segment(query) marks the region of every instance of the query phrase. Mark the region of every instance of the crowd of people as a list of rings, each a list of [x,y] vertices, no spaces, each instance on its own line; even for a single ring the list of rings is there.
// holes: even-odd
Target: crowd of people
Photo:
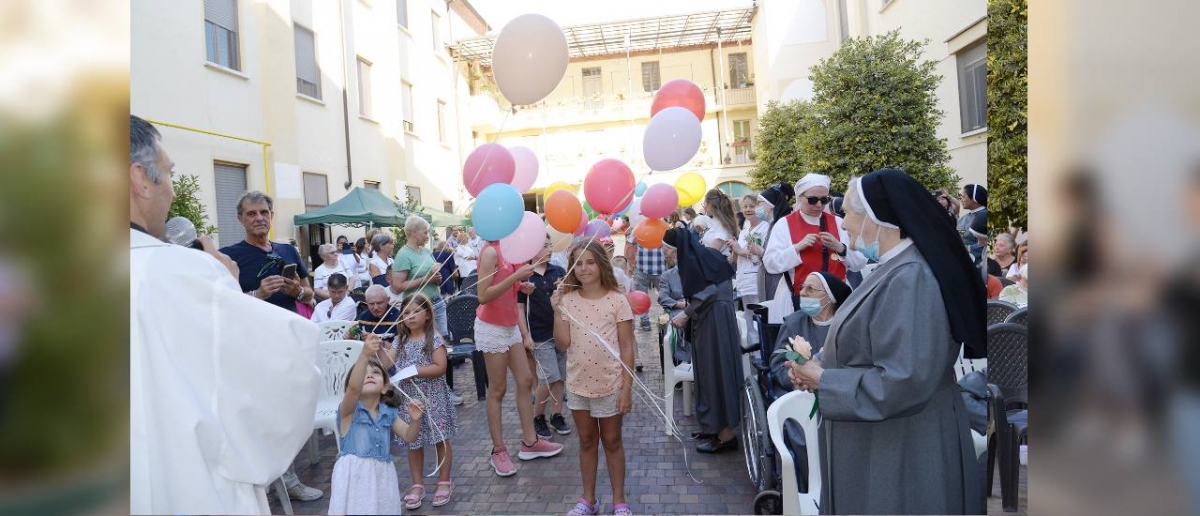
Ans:
[[[567,250],[553,250],[550,239],[528,263],[506,261],[497,242],[484,241],[470,228],[445,228],[445,238],[431,243],[433,227],[417,215],[405,220],[401,245],[389,230],[372,230],[352,244],[343,236],[319,246],[311,268],[293,245],[269,240],[275,201],[263,192],[247,191],[236,205],[245,238],[218,251],[204,238],[204,254],[161,243],[162,220],[171,197],[169,160],[152,125],[131,117],[131,248],[133,263],[147,268],[133,282],[133,393],[148,400],[133,414],[133,434],[149,437],[135,446],[134,512],[267,512],[263,487],[280,474],[290,498],[320,499],[325,493],[301,484],[289,464],[310,431],[318,381],[313,373],[317,335],[311,322],[355,321],[363,331],[364,347],[348,378],[337,420],[342,451],[332,473],[331,513],[387,513],[419,509],[427,497],[421,469],[426,447],[433,447],[439,466],[433,506],[447,505],[454,495],[452,447],[462,400],[447,384],[447,301],[455,295],[476,295],[479,303],[473,333],[488,374],[486,410],[492,449],[487,463],[500,478],[518,473],[509,451],[501,410],[512,375],[519,423],[519,460],[554,458],[564,450],[552,435],[578,434],[583,494],[568,514],[597,515],[596,477],[601,444],[612,488],[613,514],[632,515],[624,490],[623,418],[632,408],[638,363],[634,333],[654,331],[649,314],[634,316],[628,294],[638,290],[656,299],[681,341],[670,361],[690,361],[695,373],[698,452],[719,453],[738,449],[743,371],[727,364],[740,362],[739,310],[754,343],[764,339],[751,310],[761,305],[779,330],[773,348],[799,340],[810,344],[815,358],[799,365],[775,355],[770,372],[780,388],[819,391],[825,432],[820,445],[826,477],[821,507],[845,513],[976,513],[983,499],[961,398],[949,370],[960,356],[985,357],[983,300],[993,298],[1027,304],[1028,245],[1007,232],[988,239],[986,188],[969,184],[957,195],[928,191],[902,171],[887,168],[850,181],[845,195],[832,191],[831,178],[817,173],[734,200],[716,188],[704,194],[701,214],[689,207],[672,214],[660,248],[640,245],[625,218],[613,225],[625,251],[617,255],[613,240],[579,237]],[[234,396],[251,392],[286,436],[258,449],[257,435],[219,410],[197,408],[187,421],[217,426],[232,445],[256,445],[254,457],[230,458],[228,447],[162,419],[180,409],[169,397]],[[187,382],[201,391],[176,393],[162,387],[166,374],[200,375],[212,368],[181,372],[158,368],[215,346],[230,347],[230,334],[251,360],[215,379]],[[200,343],[187,350],[164,345],[171,320],[150,315],[171,304],[180,315],[217,306],[231,319],[187,338]],[[406,445],[413,486],[401,492],[389,448],[393,437]],[[181,279],[185,271],[153,264],[168,257],[196,262],[199,279]],[[205,478],[212,491],[179,494],[170,482]],[[158,283],[204,284],[180,293]],[[255,364],[269,356],[274,368],[265,376]],[[286,375],[289,382],[267,386],[266,376]],[[169,438],[173,451],[157,458]],[[243,473],[228,464],[249,462]]]

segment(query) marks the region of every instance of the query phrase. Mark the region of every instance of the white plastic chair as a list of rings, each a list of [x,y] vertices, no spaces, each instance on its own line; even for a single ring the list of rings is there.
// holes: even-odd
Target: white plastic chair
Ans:
[[[331,320],[318,323],[318,327],[320,332],[322,342],[329,341],[337,341],[346,339],[346,333],[355,322],[351,321]]]
[[[819,429],[821,418],[819,413],[811,419],[809,417],[816,399],[811,392],[793,391],[777,399],[768,409],[767,415],[768,431],[773,443],[781,458],[782,482],[780,489],[783,501],[783,515],[814,515],[820,513],[819,506],[822,486],[821,467],[819,456]],[[789,419],[797,421],[802,428],[805,436],[808,468],[808,492],[800,492],[795,470],[795,460],[788,450],[784,435],[784,422]]]
[[[318,365],[322,374],[322,385],[316,408],[314,430],[322,430],[326,435],[333,433],[340,454],[340,434],[337,423],[337,411],[345,392],[346,379],[362,350],[363,343],[355,340],[322,341],[319,345]]]
[[[743,368],[743,378],[753,376],[753,370],[751,362],[751,354],[744,352],[750,345],[748,335],[748,327],[742,312],[740,311],[735,313],[740,338],[739,342],[742,350],[741,361]]]
[[[673,408],[674,385],[679,382],[683,382],[683,412],[685,416],[691,415],[692,405],[692,383],[695,380],[691,362],[683,362],[673,367],[666,365],[663,369],[665,394],[664,395],[664,407],[668,422],[665,429],[666,435],[672,435],[676,426],[674,421]],[[674,328],[665,332],[661,343],[664,360],[664,364],[673,363],[673,356],[669,338],[673,331],[680,331]]]

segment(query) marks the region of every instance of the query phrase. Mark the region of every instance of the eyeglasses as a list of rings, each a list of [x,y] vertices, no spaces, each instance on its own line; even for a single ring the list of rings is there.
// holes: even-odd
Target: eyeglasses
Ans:
[[[819,294],[823,294],[827,291],[820,289],[814,288],[807,285],[802,285],[801,289],[801,293]],[[818,295],[814,297],[819,297]]]
[[[818,204],[827,205],[832,202],[832,197],[828,196],[821,197],[809,196],[803,197],[806,199],[809,205],[816,205]]]

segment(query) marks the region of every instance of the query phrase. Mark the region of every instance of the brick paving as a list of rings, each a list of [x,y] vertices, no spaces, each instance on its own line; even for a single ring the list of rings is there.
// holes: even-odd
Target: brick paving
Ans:
[[[451,441],[454,454],[452,478],[457,483],[452,502],[442,507],[431,507],[437,478],[423,478],[427,491],[424,506],[407,514],[565,514],[582,494],[582,481],[579,470],[577,432],[566,436],[553,435],[553,440],[564,445],[563,453],[553,458],[522,461],[515,459],[520,433],[512,380],[502,409],[506,441],[519,472],[508,478],[497,477],[487,463],[491,447],[484,402],[476,400],[471,363],[464,363],[455,368],[455,389],[466,401],[459,407],[460,431]],[[627,464],[626,494],[635,514],[752,514],[756,491],[748,480],[741,451],[712,455],[695,453],[693,442],[681,443],[666,435],[661,421],[644,399],[635,398],[633,412],[624,421],[624,440]],[[336,459],[336,446],[332,436],[320,436],[318,462],[310,463],[308,450],[302,451],[294,466],[304,484],[323,490],[326,495],[313,502],[292,501],[294,514],[327,514],[332,469]],[[656,331],[637,331],[638,354],[645,368],[639,377],[651,391],[661,396],[663,389]],[[601,449],[597,486],[601,514],[611,514],[611,491]],[[392,450],[403,495],[411,484],[405,449],[393,444]],[[682,394],[676,390],[674,413],[683,435],[699,430],[693,416],[682,416]],[[1027,468],[1021,467],[1018,515],[1023,516],[1027,510]],[[988,498],[988,514],[1010,514],[1001,510],[999,480],[995,480],[993,496]],[[431,449],[426,452],[426,473],[436,468],[436,457]],[[268,495],[273,514],[284,514],[280,504],[273,494]],[[685,448],[694,478],[704,483],[694,482],[683,465]],[[563,408],[568,422],[575,427],[568,410]],[[652,320],[661,312],[655,305]]]

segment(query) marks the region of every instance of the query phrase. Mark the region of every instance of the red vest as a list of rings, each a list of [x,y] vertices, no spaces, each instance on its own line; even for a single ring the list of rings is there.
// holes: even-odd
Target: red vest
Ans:
[[[846,280],[846,269],[840,257],[835,251],[825,248],[819,239],[815,243],[799,253],[802,263],[794,269],[793,284],[795,295],[799,295],[800,289],[808,275],[813,272],[830,272],[842,280]],[[822,231],[819,225],[813,225],[806,222],[798,211],[794,211],[784,218],[787,222],[793,246],[810,234],[818,234]],[[841,231],[837,224],[835,215],[823,212],[821,216],[824,220],[825,226],[825,231],[836,236],[841,240]],[[827,252],[827,258],[822,255]],[[827,266],[822,268],[826,262]]]

